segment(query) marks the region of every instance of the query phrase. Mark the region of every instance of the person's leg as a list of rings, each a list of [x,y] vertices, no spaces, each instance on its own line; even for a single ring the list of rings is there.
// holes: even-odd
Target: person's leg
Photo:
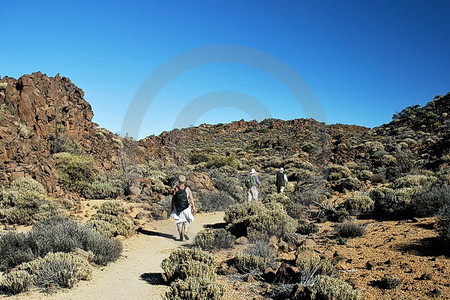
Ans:
[[[253,187],[252,188],[253,194],[253,198],[255,202],[258,202],[258,197],[259,193],[257,187],[255,186]]]
[[[252,202],[252,197],[253,199],[252,193],[252,189],[248,189],[248,202]]]
[[[180,237],[180,240],[183,241],[183,226],[184,222],[178,222],[177,225],[178,232]]]
[[[281,191],[281,186],[277,185],[276,187],[277,189],[277,193],[280,193]]]
[[[189,228],[190,223],[188,222],[183,222],[183,235],[186,240],[189,240],[189,238],[187,234],[187,231]]]
[[[280,193],[283,194],[284,192],[285,187],[283,186],[281,186],[280,189]]]

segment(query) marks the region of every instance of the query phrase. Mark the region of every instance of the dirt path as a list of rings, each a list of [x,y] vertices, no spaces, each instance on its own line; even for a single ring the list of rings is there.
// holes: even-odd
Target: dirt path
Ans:
[[[156,221],[144,227],[142,232],[124,241],[123,257],[116,262],[104,268],[97,268],[93,271],[92,280],[80,283],[70,290],[61,290],[51,295],[35,292],[7,298],[16,300],[33,299],[60,300],[80,300],[93,299],[97,300],[154,299],[159,299],[167,287],[163,285],[155,285],[148,282],[157,279],[162,271],[160,267],[161,261],[168,256],[177,247],[190,243],[197,232],[201,231],[205,225],[223,222],[223,212],[198,214],[189,231],[190,240],[186,242],[175,241],[176,228],[173,220]]]

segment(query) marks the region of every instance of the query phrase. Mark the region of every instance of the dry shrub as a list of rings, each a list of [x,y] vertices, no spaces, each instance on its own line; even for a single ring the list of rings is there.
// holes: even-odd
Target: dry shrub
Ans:
[[[358,291],[354,289],[351,285],[344,281],[340,279],[325,275],[319,275],[316,280],[313,291],[313,299],[320,300],[334,300],[338,299],[353,300],[360,300],[361,297]]]
[[[194,241],[194,245],[198,246],[203,250],[226,249],[232,248],[234,245],[236,239],[231,233],[224,229],[205,229],[197,234]]]
[[[193,277],[184,280],[177,280],[172,283],[169,289],[166,293],[164,299],[169,300],[217,300],[222,299],[225,292],[225,288],[223,284],[218,283],[205,278]]]

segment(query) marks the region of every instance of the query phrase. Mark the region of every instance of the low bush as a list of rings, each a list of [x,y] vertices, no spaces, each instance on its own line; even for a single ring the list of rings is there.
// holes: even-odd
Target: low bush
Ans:
[[[127,237],[131,236],[134,232],[134,223],[128,218],[124,215],[129,212],[129,208],[128,208],[120,201],[107,201],[102,204],[99,209],[98,212],[91,217],[86,224],[87,226],[108,237],[114,237],[119,235]]]
[[[274,235],[278,237],[282,237],[287,234],[294,233],[296,230],[297,225],[296,221],[286,214],[286,212],[281,204],[273,202],[265,204],[259,203],[244,203],[231,206],[226,210],[224,220],[229,224],[228,227],[231,233],[237,236],[247,235],[250,240],[261,240],[267,237]]]
[[[356,178],[352,177],[347,177],[349,178],[345,178],[338,180],[334,181],[332,185],[331,186],[333,190],[337,191],[342,193],[348,191],[354,191],[362,189],[364,186],[362,182]]]
[[[350,222],[346,222],[348,223],[339,224],[336,228],[336,232],[337,236],[344,238],[353,238],[361,236],[365,234],[365,226]]]
[[[331,165],[326,169],[327,175],[327,180],[331,181],[335,181],[351,177],[352,175],[351,171],[345,166],[339,165]]]
[[[197,234],[194,241],[194,245],[199,247],[203,250],[226,249],[232,248],[234,246],[236,238],[229,232],[224,229],[205,229]]]
[[[170,254],[170,256],[162,261],[161,266],[164,272],[163,276],[165,280],[169,282],[173,281],[177,279],[185,279],[188,271],[195,272],[198,277],[202,277],[201,272],[204,272],[205,277],[215,273],[215,262],[213,256],[208,253],[196,248],[192,249],[183,248],[179,248]],[[190,267],[186,266],[189,264],[193,265]],[[198,262],[193,264],[192,261]]]
[[[438,214],[441,208],[447,205],[450,205],[450,186],[446,185],[445,186],[435,187],[431,189],[420,192],[413,195],[411,202],[413,212],[415,215],[420,217],[433,216]]]
[[[297,230],[296,232],[303,235],[308,235],[319,232],[319,227],[314,223],[301,223],[297,225]]]
[[[276,254],[273,248],[267,243],[261,242],[257,242],[255,245],[247,249],[242,253],[238,253],[235,257],[235,266],[240,272],[247,273],[252,273],[261,274],[266,268],[270,268],[274,267],[276,260]]]
[[[41,221],[53,216],[60,216],[65,214],[65,211],[52,199],[47,196],[45,188],[37,181],[29,177],[25,177],[14,180],[11,184],[9,189],[3,190],[0,193],[0,220],[7,223],[27,225],[30,225],[37,221]]]
[[[52,138],[51,145],[51,153],[53,154],[60,153],[64,152],[72,154],[81,154],[83,150],[82,149],[79,144],[74,141],[70,138],[66,136],[61,135],[57,135]]]
[[[57,287],[66,288],[70,288],[81,280],[89,280],[91,277],[92,269],[88,262],[83,258],[75,254],[59,252],[54,253],[50,252],[44,257],[23,264],[18,267],[21,270],[26,271],[35,276],[35,284],[39,287],[47,289]]]
[[[296,265],[300,270],[300,280],[299,284],[307,286],[313,286],[315,282],[315,278],[320,275],[332,275],[335,269],[331,261],[327,259],[322,259],[318,256],[309,256],[303,258],[296,261]]]
[[[86,184],[82,189],[81,195],[87,199],[114,199],[124,194],[124,189],[123,182],[119,180],[97,180]]]
[[[411,199],[408,197],[403,195],[403,198],[400,193],[390,188],[385,187],[381,187],[370,190],[369,194],[371,198],[374,202],[375,212],[381,215],[385,215],[387,216],[391,215],[395,215],[399,216],[404,214],[408,211],[410,207],[410,203]]]
[[[358,192],[359,193],[355,193],[348,198],[346,200],[344,204],[346,208],[352,215],[367,214],[372,212],[374,208],[374,204],[375,204],[374,200],[364,193]]]
[[[199,193],[198,200],[200,203],[203,211],[209,212],[218,211],[223,211],[231,205],[235,204],[236,202],[229,194],[223,191],[208,191]]]
[[[110,239],[98,233],[67,218],[51,218],[51,219],[37,223],[29,233],[11,234],[0,236],[0,266],[3,270],[10,269],[22,263],[27,262],[46,255],[52,252],[63,252],[68,253],[80,249],[93,252],[93,262],[101,265],[105,265],[110,262],[117,260],[120,255],[122,250],[122,246],[119,240]]]
[[[360,300],[361,297],[358,291],[353,288],[350,284],[340,279],[325,275],[321,275],[316,278],[316,282],[314,286],[313,292],[312,299],[319,300],[334,300],[338,299],[353,300]]]
[[[28,291],[32,287],[34,283],[34,277],[25,271],[19,270],[14,270],[14,271],[7,273],[0,282],[0,291],[6,294],[13,295]]]
[[[95,164],[95,159],[87,155],[73,154],[65,152],[61,152],[53,155],[53,156],[58,162],[57,166],[60,172],[60,182],[64,185],[69,189],[78,192],[82,191],[82,189],[95,179],[98,173],[98,170]]]
[[[411,175],[411,174],[396,179],[393,184],[393,189],[421,187],[426,188],[427,188],[431,187],[437,180],[437,178],[433,176],[421,175]]]
[[[450,205],[446,205],[440,210],[438,220],[437,226],[438,225],[439,236],[442,241],[448,245],[450,245]]]
[[[192,277],[183,280],[177,280],[173,282],[170,286],[169,290],[165,294],[165,298],[163,299],[170,300],[218,300],[222,298],[225,292],[225,287],[224,285],[210,280],[206,278]]]

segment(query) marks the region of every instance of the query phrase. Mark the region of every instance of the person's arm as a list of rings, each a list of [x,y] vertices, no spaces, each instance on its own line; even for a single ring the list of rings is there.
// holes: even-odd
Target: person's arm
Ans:
[[[262,187],[262,185],[261,181],[260,181],[258,176],[256,175],[254,175],[255,182],[261,187]]]
[[[288,183],[288,179],[286,174],[284,174],[284,178],[286,185]]]
[[[196,210],[195,203],[194,201],[193,194],[190,188],[188,186],[186,189],[188,196],[188,200],[191,207],[193,214]]]
[[[175,208],[175,195],[178,189],[176,188],[178,187],[174,187],[173,190],[173,194],[171,204],[172,209]]]

